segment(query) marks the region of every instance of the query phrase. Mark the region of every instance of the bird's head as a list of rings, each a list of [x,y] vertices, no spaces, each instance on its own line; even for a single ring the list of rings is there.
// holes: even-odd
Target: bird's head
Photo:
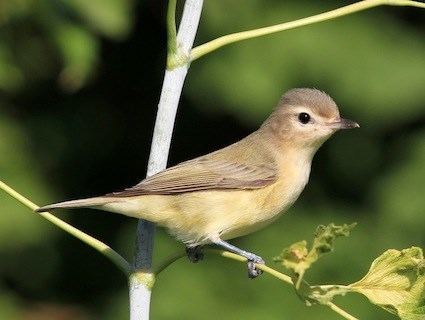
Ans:
[[[278,141],[283,142],[286,147],[290,146],[298,148],[310,149],[315,152],[332,134],[341,129],[350,129],[360,127],[357,123],[351,120],[341,118],[339,112],[337,105],[331,97],[325,93],[317,89],[297,88],[286,92],[282,97],[276,109],[264,123],[262,127],[263,130],[271,131]]]

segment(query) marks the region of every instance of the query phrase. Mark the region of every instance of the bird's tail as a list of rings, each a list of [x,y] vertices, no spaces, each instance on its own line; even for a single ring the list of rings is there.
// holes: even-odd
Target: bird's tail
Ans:
[[[52,204],[41,207],[35,210],[37,212],[44,212],[49,211],[55,209],[63,208],[67,208],[69,209],[97,207],[111,202],[111,199],[110,199],[106,197],[92,197],[94,198],[90,198],[75,200],[68,201]]]

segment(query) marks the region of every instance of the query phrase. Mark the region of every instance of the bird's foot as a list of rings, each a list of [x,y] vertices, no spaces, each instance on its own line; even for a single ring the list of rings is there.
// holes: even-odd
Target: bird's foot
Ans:
[[[253,279],[262,274],[263,271],[257,268],[256,265],[257,264],[265,264],[265,261],[260,257],[251,253],[247,256],[248,262],[247,261],[248,273],[248,277],[251,279]]]
[[[256,255],[252,253],[241,249],[217,237],[211,239],[213,243],[219,246],[220,246],[226,250],[244,257],[247,259],[248,275],[249,278],[253,279],[260,275],[262,271],[256,267],[256,264],[265,264],[265,262],[261,257]]]
[[[202,246],[195,246],[193,247],[186,247],[186,251],[188,258],[192,263],[196,263],[203,259],[204,257],[203,251],[202,250]]]

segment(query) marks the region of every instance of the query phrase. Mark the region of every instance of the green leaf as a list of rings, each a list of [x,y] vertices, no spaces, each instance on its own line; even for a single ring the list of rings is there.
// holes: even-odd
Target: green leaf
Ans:
[[[274,262],[281,262],[282,265],[288,269],[293,270],[297,274],[302,274],[305,270],[309,268],[312,262],[308,257],[309,252],[307,248],[307,241],[303,240],[295,243],[284,249],[280,255],[274,258]]]
[[[307,249],[307,244],[306,240],[297,242],[284,249],[280,255],[274,258],[274,262],[280,262],[285,267],[293,271],[297,275],[296,288],[299,289],[302,278],[306,270],[325,253],[333,251],[334,242],[336,238],[344,236],[345,237],[349,236],[351,230],[355,227],[356,223],[348,225],[346,224],[339,226],[332,223],[326,226],[320,224],[316,231],[312,246],[310,250]]]
[[[414,320],[425,319],[425,262],[422,249],[417,247],[413,247],[400,251],[392,249],[385,252],[381,256],[374,260],[367,274],[361,280],[350,285],[352,290],[363,294],[373,303],[405,320]]]
[[[310,255],[312,255],[315,262],[322,254],[333,251],[333,244],[335,239],[339,237],[347,237],[350,235],[350,231],[356,226],[356,222],[349,225],[345,224],[341,226],[337,226],[332,223],[327,226],[320,225],[317,229],[314,240],[312,249],[310,251]]]

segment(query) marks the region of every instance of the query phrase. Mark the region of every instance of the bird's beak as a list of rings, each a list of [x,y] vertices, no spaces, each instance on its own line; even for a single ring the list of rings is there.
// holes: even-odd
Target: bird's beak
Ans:
[[[327,126],[333,129],[338,129],[336,130],[343,129],[351,129],[360,127],[359,124],[354,121],[347,119],[341,118],[337,121],[333,122],[327,124]]]

